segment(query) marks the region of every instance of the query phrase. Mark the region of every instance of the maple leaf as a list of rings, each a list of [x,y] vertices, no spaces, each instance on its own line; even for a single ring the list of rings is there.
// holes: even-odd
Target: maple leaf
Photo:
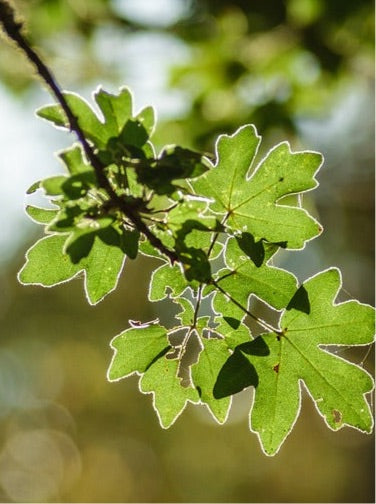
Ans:
[[[274,455],[292,429],[300,410],[301,398],[300,383],[303,382],[315,403],[317,409],[331,429],[336,430],[347,425],[368,433],[373,429],[373,419],[365,394],[371,391],[373,387],[372,377],[363,369],[325,350],[325,345],[365,345],[373,342],[374,334],[374,311],[372,307],[353,300],[338,304],[333,303],[341,286],[341,279],[339,270],[333,268],[320,273],[306,281],[296,292],[281,318],[282,333],[265,333],[248,344],[248,352],[242,351],[241,346],[237,348],[255,369],[258,377],[254,401],[250,416],[250,429],[257,433],[266,455]],[[262,355],[250,351],[252,345],[260,345],[261,341],[269,350]]]
[[[321,154],[308,151],[292,153],[287,142],[281,143],[272,149],[252,172],[252,168],[261,138],[258,135],[253,125],[245,125],[237,130],[232,136],[221,135],[216,143],[217,163],[208,171],[191,183],[197,193],[211,199],[210,207],[213,212],[225,216],[227,226],[234,230],[251,233],[256,240],[265,239],[271,242],[282,243],[288,248],[297,249],[302,248],[306,242],[321,233],[321,225],[302,208],[288,206],[279,202],[285,196],[305,192],[318,186],[314,176],[322,164],[323,158]]]
[[[64,251],[68,235],[53,234],[39,240],[26,252],[26,262],[18,274],[19,281],[23,284],[41,285],[48,287],[68,281],[78,275],[81,271],[85,271],[85,291],[90,304],[97,304],[107,294],[115,289],[126,258],[124,253],[119,246],[121,238],[113,228],[108,228],[92,235],[93,240],[90,244],[90,250],[86,257],[82,257],[77,263],[73,263],[70,256]],[[110,240],[115,246],[107,246]]]

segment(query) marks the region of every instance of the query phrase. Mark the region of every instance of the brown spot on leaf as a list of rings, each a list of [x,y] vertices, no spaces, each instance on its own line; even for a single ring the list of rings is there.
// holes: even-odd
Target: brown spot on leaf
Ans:
[[[342,415],[340,411],[333,409],[332,412],[333,418],[335,423],[340,424],[342,420]]]
[[[277,374],[279,371],[279,363],[277,363],[274,367],[273,365],[273,369]]]

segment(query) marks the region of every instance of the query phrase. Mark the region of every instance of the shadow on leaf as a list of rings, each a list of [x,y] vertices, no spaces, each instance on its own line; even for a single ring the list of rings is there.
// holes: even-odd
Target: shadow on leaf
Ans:
[[[310,303],[308,294],[304,286],[305,285],[301,285],[294,295],[286,308],[288,310],[295,309],[304,313],[309,314],[310,314]]]
[[[262,240],[256,242],[252,234],[248,233],[242,233],[242,235],[236,238],[238,244],[242,251],[246,253],[248,257],[252,260],[257,267],[259,267],[263,264],[265,257],[265,252]]]
[[[234,352],[227,360],[221,369],[219,373],[213,390],[213,394],[216,399],[220,399],[237,393],[250,386],[258,387],[258,375],[253,365],[247,357],[247,355],[267,356],[270,352],[268,347],[262,338],[256,338],[255,340],[238,345]]]
[[[70,258],[72,263],[76,264],[80,262],[80,260],[88,256],[93,246],[96,233],[94,231],[90,233],[86,233],[78,237],[67,247],[66,251]]]

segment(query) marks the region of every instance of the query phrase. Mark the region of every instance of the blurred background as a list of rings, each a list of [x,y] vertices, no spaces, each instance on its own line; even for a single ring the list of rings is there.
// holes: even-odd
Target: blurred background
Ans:
[[[167,432],[161,429],[151,405],[151,397],[139,394],[135,377],[109,385],[105,374],[112,355],[109,340],[128,326],[128,320],[172,319],[169,305],[147,303],[147,285],[154,262],[141,259],[127,263],[118,290],[93,309],[86,302],[81,279],[50,289],[18,286],[16,276],[27,248],[41,235],[41,229],[24,215],[25,191],[34,180],[62,171],[54,152],[71,144],[73,137],[54,128],[33,116],[36,107],[52,101],[21,54],[2,37],[0,41],[0,483],[0,502],[374,502],[374,438],[348,428],[335,433],[328,430],[304,389],[301,414],[295,428],[276,457],[268,458],[262,453],[256,436],[248,430],[248,413],[252,398],[249,388],[236,396],[228,422],[218,427],[205,408],[190,406]],[[324,226],[324,234],[301,251],[280,256],[281,265],[294,271],[301,280],[333,264],[342,269],[344,287],[338,298],[343,301],[352,297],[373,305],[374,239],[374,118],[373,3],[369,0],[236,0],[16,0],[15,4],[24,18],[31,38],[63,87],[83,94],[87,99],[100,83],[110,92],[125,84],[133,89],[137,108],[150,104],[157,108],[159,123],[154,139],[157,146],[172,143],[213,152],[215,139],[220,133],[233,133],[241,124],[254,123],[263,137],[262,153],[273,144],[288,139],[294,149],[320,150],[327,160],[319,175],[320,188],[305,197],[305,203]],[[339,354],[373,371],[373,349],[341,349]]]

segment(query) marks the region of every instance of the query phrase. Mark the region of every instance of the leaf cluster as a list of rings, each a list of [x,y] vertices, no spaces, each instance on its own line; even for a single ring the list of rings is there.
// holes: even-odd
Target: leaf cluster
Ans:
[[[333,429],[348,425],[365,432],[372,431],[372,416],[365,395],[373,389],[372,379],[363,369],[332,354],[325,347],[329,345],[367,345],[373,341],[374,309],[357,301],[335,304],[341,284],[340,272],[335,268],[321,272],[299,285],[294,274],[275,265],[279,249],[301,249],[322,231],[321,224],[303,208],[301,195],[317,186],[315,176],[322,163],[322,155],[311,151],[292,152],[287,142],[278,143],[262,160],[256,160],[261,138],[253,125],[242,126],[232,135],[220,135],[213,157],[174,145],[165,146],[158,154],[151,140],[156,120],[151,106],[134,114],[131,93],[124,87],[116,96],[99,88],[94,95],[97,111],[75,93],[64,93],[64,97],[97,162],[94,167],[81,144],[75,144],[59,154],[66,173],[36,182],[27,192],[43,191],[50,203],[48,208],[28,206],[26,210],[31,218],[44,226],[46,235],[29,249],[18,279],[25,284],[56,285],[83,273],[88,302],[94,305],[115,289],[126,259],[134,259],[140,254],[157,258],[161,262],[150,278],[149,301],[156,302],[168,298],[179,309],[174,327],[165,327],[158,322],[135,323],[112,340],[113,358],[108,371],[109,381],[115,381],[137,373],[141,392],[153,394],[153,403],[163,427],[168,428],[181,413],[188,402],[205,405],[220,424],[226,421],[233,395],[251,385],[255,391],[249,427],[258,435],[264,451],[270,455],[276,453],[295,423],[300,407],[302,383],[306,387],[328,426]],[[60,105],[50,105],[39,110],[38,115],[62,129],[71,127]],[[255,297],[268,306],[270,320],[264,320],[249,307]],[[250,328],[250,318],[257,322],[258,331]]]

